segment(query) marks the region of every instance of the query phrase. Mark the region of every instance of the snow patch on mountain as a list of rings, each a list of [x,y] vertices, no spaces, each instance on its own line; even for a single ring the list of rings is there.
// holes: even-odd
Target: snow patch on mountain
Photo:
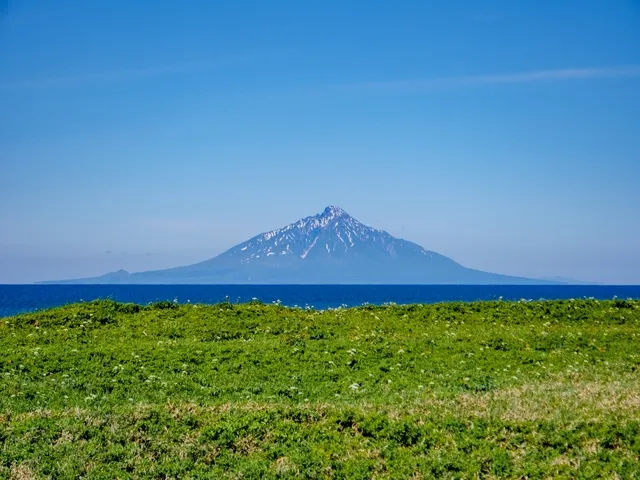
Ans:
[[[309,252],[315,247],[316,243],[317,243],[318,237],[316,237],[313,241],[311,245],[302,253],[301,257],[302,259],[306,258]]]

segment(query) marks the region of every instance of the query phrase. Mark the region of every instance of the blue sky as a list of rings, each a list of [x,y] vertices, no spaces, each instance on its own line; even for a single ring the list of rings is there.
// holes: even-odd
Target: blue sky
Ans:
[[[510,1],[250,1],[228,2],[12,0],[0,20],[0,282],[21,282],[99,274],[122,267],[134,271],[204,260],[256,234],[320,211],[328,204],[340,205],[359,220],[454,258],[467,266],[503,273],[540,277],[558,275],[607,283],[640,283],[640,3],[632,0],[514,2]]]

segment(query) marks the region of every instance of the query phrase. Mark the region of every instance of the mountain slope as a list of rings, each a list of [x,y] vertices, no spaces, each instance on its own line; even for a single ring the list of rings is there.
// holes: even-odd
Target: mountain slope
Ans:
[[[386,232],[364,225],[338,207],[329,206],[320,214],[302,219],[285,227],[258,235],[213,258],[193,265],[132,274],[122,271],[95,278],[47,283],[66,283],[195,284],[270,283],[281,284],[482,284],[531,284],[548,282],[488,273],[466,268],[449,258],[405,240],[396,238]]]

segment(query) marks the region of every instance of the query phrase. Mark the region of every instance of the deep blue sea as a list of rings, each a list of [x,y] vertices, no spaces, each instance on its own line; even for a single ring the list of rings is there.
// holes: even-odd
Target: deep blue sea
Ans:
[[[522,300],[585,298],[593,297],[598,299],[627,298],[640,299],[640,286],[567,286],[544,285],[538,286],[458,285],[286,285],[0,285],[0,317],[58,306],[75,302],[109,298],[117,301],[144,304],[164,300],[177,301],[181,303],[219,303],[227,298],[232,302],[246,302],[256,298],[266,303],[280,302],[284,305],[324,309],[343,305],[356,306],[366,303],[377,304],[392,302],[399,304],[458,301],[494,300],[501,297],[505,300]]]

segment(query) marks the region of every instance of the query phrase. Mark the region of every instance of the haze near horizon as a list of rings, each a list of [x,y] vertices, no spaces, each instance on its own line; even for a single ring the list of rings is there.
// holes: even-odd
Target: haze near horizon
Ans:
[[[0,284],[96,276],[122,268],[134,272],[189,264],[208,259],[257,234],[279,228],[333,204],[341,206],[359,220],[475,269],[531,278],[558,276],[610,284],[640,284],[640,44],[640,5],[636,2],[536,2],[535,7],[505,1],[399,2],[326,2],[315,5],[289,1],[232,3],[194,2],[187,6],[160,0],[151,9],[143,2],[99,2],[27,0],[0,5],[0,157]]]

